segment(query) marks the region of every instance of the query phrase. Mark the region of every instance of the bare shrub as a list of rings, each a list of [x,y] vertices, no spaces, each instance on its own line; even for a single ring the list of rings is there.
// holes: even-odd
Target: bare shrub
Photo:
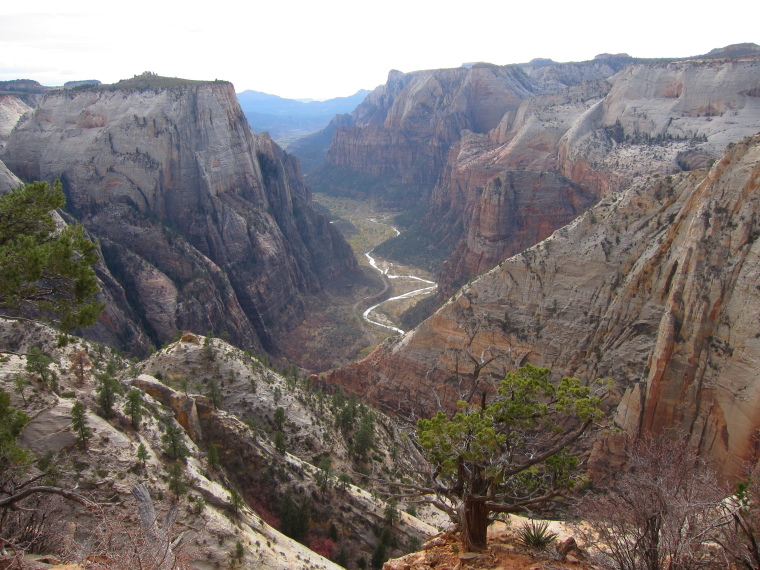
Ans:
[[[38,494],[30,497],[21,503],[20,508],[13,510],[9,509],[3,512],[4,523],[2,529],[0,552],[7,548],[21,555],[25,553],[57,553],[61,546],[61,530],[71,516],[71,505],[61,497]]]
[[[735,494],[724,502],[724,515],[727,521],[720,529],[720,534],[716,540],[725,551],[730,559],[740,567],[749,570],[760,570],[760,464],[749,471],[747,478],[738,484]]]
[[[137,500],[140,522],[123,510],[112,509],[100,511],[97,517],[97,526],[89,538],[78,542],[71,541],[67,548],[67,557],[74,560],[84,568],[95,570],[188,570],[192,568],[183,533],[178,533],[174,528],[177,512],[176,507],[171,507],[161,521],[155,513],[154,508],[146,489],[143,485],[139,485],[132,490]]]
[[[717,560],[723,557],[710,547],[726,520],[722,501],[729,493],[718,482],[715,474],[687,443],[684,438],[669,439],[664,438],[639,440],[628,444],[628,466],[603,492],[587,495],[580,505],[580,517],[589,523],[594,532],[585,537],[596,545],[602,567],[618,570],[694,570],[706,568],[726,568],[725,562]]]

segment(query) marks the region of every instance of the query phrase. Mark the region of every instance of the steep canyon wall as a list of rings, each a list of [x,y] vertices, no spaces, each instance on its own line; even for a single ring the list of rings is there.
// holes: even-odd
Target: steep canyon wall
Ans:
[[[143,332],[157,345],[170,339],[175,330],[227,332],[239,346],[273,349],[277,333],[296,324],[303,308],[302,297],[320,291],[325,281],[352,274],[357,268],[350,247],[324,216],[315,213],[308,188],[304,185],[297,159],[284,152],[266,136],[252,133],[238,104],[232,84],[224,82],[194,82],[166,87],[134,87],[127,83],[41,95],[36,109],[23,115],[0,152],[0,159],[23,180],[61,178],[68,198],[67,208],[100,241],[109,270],[123,289],[121,294]],[[122,338],[122,345],[137,341],[133,338]],[[114,331],[124,337],[130,331]]]
[[[597,206],[535,246],[508,259],[466,287],[414,331],[388,341],[363,361],[333,372],[331,381],[365,394],[382,407],[404,413],[428,414],[440,404],[448,408],[470,387],[475,363],[497,355],[480,376],[496,382],[505,372],[527,363],[550,367],[555,375],[575,375],[588,382],[598,377],[613,377],[619,406],[614,419],[635,435],[676,429],[687,434],[694,446],[718,459],[725,473],[740,476],[745,463],[759,459],[760,384],[756,378],[760,362],[760,323],[758,308],[760,271],[760,139],[759,134],[731,146],[712,168],[648,179],[620,193],[607,195]]]

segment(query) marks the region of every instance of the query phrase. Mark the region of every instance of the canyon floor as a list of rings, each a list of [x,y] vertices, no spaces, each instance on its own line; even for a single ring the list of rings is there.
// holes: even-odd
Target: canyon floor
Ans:
[[[317,194],[313,197],[323,211],[328,211],[332,221],[346,237],[366,277],[360,284],[332,283],[322,294],[307,302],[305,316],[301,325],[287,335],[280,348],[287,359],[312,372],[318,372],[337,367],[364,356],[387,337],[398,333],[390,329],[367,322],[361,315],[366,309],[390,297],[401,295],[428,285],[416,279],[384,277],[373,267],[365,254],[387,239],[398,235],[393,225],[393,216],[399,212],[382,209],[371,203]],[[399,315],[425,296],[414,297],[386,302],[372,312],[371,319],[390,327],[400,327]],[[432,281],[436,277],[419,268],[390,262],[374,255],[377,267],[393,276],[406,275]]]

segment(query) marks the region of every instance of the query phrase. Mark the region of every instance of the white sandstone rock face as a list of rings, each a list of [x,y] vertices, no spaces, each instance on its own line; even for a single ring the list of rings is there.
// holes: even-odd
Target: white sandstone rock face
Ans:
[[[0,146],[4,143],[10,133],[24,114],[34,110],[20,99],[12,95],[0,95]]]
[[[617,195],[606,196],[598,205],[539,244],[507,260],[461,290],[451,301],[402,339],[385,344],[363,361],[334,372],[331,380],[367,393],[376,401],[396,405],[403,393],[402,405],[429,410],[436,406],[429,386],[433,384],[444,403],[457,400],[450,382],[446,382],[468,346],[472,354],[498,351],[503,355],[486,370],[496,380],[507,370],[529,363],[551,368],[555,375],[577,376],[589,382],[598,377],[613,377],[621,404],[618,414],[620,424],[637,433],[659,433],[673,428],[690,434],[692,444],[716,458],[724,473],[740,477],[744,463],[757,460],[753,434],[759,427],[757,371],[760,367],[760,328],[756,287],[760,274],[760,225],[760,135],[732,145],[711,170],[699,170],[677,176],[654,177]]]

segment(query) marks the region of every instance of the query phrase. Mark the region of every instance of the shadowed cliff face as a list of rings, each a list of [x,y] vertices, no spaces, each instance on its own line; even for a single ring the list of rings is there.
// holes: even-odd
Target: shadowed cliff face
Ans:
[[[101,242],[108,267],[124,288],[127,303],[138,316],[142,328],[157,344],[167,341],[176,329],[227,331],[240,346],[272,348],[272,337],[296,323],[302,309],[301,296],[319,291],[326,280],[351,273],[356,265],[349,247],[323,216],[315,215],[308,189],[304,186],[297,160],[285,153],[265,135],[255,136],[248,127],[230,83],[214,83],[155,89],[96,89],[46,94],[32,115],[23,118],[10,136],[1,157],[11,170],[23,179],[63,180],[69,208]]]
[[[678,430],[688,434],[693,444],[716,458],[726,474],[740,476],[743,465],[760,457],[755,435],[760,427],[760,384],[756,378],[760,363],[760,327],[757,289],[760,269],[760,139],[759,134],[729,147],[725,155],[710,169],[650,179],[619,194],[605,197],[598,205],[539,244],[507,260],[465,288],[415,330],[383,345],[365,360],[334,372],[330,380],[367,395],[386,408],[430,413],[439,403],[450,409],[458,397],[469,389],[475,361],[499,356],[480,373],[484,388],[508,371],[526,363],[550,367],[556,376],[571,375],[590,381],[597,377],[613,377],[620,401],[615,420],[627,430],[637,434]]]
[[[449,298],[462,283],[553,232],[604,195],[621,190],[642,177],[704,167],[720,156],[727,144],[760,131],[760,100],[756,92],[760,79],[760,62],[755,54],[754,59],[638,62],[629,58],[610,58],[575,64],[535,64],[426,71],[404,74],[392,72],[386,85],[377,89],[352,113],[352,125],[336,131],[325,172],[335,169],[341,179],[356,182],[344,174],[348,170],[383,178],[406,189],[413,204],[421,200],[431,208],[421,224],[434,243],[457,244],[439,276],[439,299]],[[499,180],[511,179],[512,201],[497,197]],[[406,205],[396,188],[393,198],[400,205]]]

